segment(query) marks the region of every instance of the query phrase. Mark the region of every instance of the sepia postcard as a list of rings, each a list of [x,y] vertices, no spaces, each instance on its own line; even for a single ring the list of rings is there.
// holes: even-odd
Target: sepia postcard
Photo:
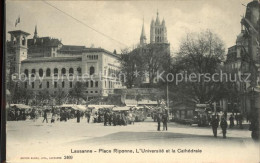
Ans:
[[[194,162],[214,162],[260,163],[259,133],[260,85],[260,0],[178,0],[94,1],[40,0],[36,1],[24,0],[5,0],[4,61],[4,100],[5,108],[0,111],[5,117],[4,125],[6,129],[0,132],[6,136],[5,163],[74,163],[109,162],[113,163],[130,162],[139,163],[147,162],[151,163]]]

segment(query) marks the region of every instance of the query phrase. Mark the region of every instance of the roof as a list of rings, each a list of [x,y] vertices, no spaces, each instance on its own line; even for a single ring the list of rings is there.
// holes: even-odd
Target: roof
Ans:
[[[112,108],[115,106],[113,105],[88,105],[88,108],[93,108],[97,109],[104,108]]]
[[[61,41],[55,38],[45,37],[37,37],[39,38],[32,39],[28,39],[28,48],[32,47],[33,46],[51,46],[51,47],[60,45],[61,43],[62,45]]]
[[[64,62],[77,61],[81,61],[82,59],[82,57],[40,57],[38,58],[30,58],[22,61],[22,63],[29,63],[44,62]]]
[[[24,31],[20,30],[16,30],[14,31],[9,31],[8,33],[16,35],[19,34],[23,34],[27,36],[30,35],[30,34]]]
[[[123,106],[125,107],[117,107],[113,108],[113,111],[127,111],[131,108],[127,106]]]
[[[61,47],[62,48],[57,51],[64,52],[81,52],[87,47],[83,46],[69,45],[64,45]]]
[[[31,109],[31,107],[27,105],[23,104],[10,104],[11,108],[12,107],[16,106],[17,108],[24,109]]]
[[[90,52],[88,53],[95,52],[103,52],[115,57],[119,58],[121,56],[117,54],[115,54],[113,53],[101,48],[86,48],[85,47],[84,52]]]

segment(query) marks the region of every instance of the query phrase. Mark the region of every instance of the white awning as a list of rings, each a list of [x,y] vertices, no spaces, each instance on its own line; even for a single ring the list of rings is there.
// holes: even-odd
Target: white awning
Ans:
[[[10,104],[11,108],[12,107],[16,106],[17,108],[24,109],[31,109],[31,107],[27,105],[23,104]]]
[[[84,105],[76,105],[77,110],[76,108],[76,110],[85,111],[87,110],[87,107]]]
[[[117,107],[113,108],[113,111],[127,111],[131,108],[127,106],[123,106],[125,107]]]
[[[115,106],[113,105],[89,105],[86,107],[91,108],[97,109],[104,108],[112,108]]]

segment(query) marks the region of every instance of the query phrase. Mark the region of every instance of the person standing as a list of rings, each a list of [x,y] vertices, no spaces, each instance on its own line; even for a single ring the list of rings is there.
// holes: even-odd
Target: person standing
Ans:
[[[47,124],[48,123],[47,116],[47,110],[44,110],[44,116],[43,123],[45,119]]]
[[[232,114],[229,119],[230,123],[230,128],[233,128],[234,126],[234,118]]]
[[[219,123],[216,116],[215,115],[212,119],[211,124],[214,136],[215,137],[217,137],[217,130]]]
[[[105,110],[104,119],[104,126],[107,126],[108,116],[107,110],[106,112]]]
[[[108,120],[110,127],[112,124],[112,113],[110,112],[108,112]]]
[[[165,114],[163,114],[162,118],[163,126],[163,130],[166,130],[167,132],[167,115]]]
[[[77,123],[80,123],[80,111],[78,109],[76,114],[77,118]]]
[[[157,118],[158,126],[157,131],[161,131],[160,130],[161,116],[160,113],[158,113]]]
[[[223,137],[224,138],[226,138],[226,132],[228,124],[227,123],[226,119],[223,117],[221,119],[220,125],[222,129]]]
[[[113,122],[113,126],[116,126],[117,124],[117,117],[115,112],[113,112],[113,119],[112,117]]]
[[[89,124],[90,120],[90,112],[87,112],[87,121]]]

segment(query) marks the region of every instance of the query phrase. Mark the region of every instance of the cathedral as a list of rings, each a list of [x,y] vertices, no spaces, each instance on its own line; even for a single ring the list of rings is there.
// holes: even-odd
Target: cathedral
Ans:
[[[168,43],[167,38],[167,29],[165,24],[165,20],[163,19],[160,23],[159,14],[157,10],[157,15],[156,20],[152,19],[150,26],[150,42],[151,44],[158,43]],[[144,21],[143,24],[140,39],[140,46],[143,46],[147,44],[147,40],[144,27]]]

